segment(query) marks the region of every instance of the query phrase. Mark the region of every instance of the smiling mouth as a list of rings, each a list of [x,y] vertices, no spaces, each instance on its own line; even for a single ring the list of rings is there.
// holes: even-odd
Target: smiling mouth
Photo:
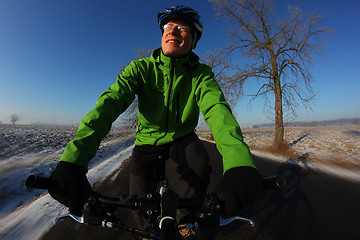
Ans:
[[[180,42],[176,40],[169,40],[165,42],[170,43],[174,43],[179,44]]]

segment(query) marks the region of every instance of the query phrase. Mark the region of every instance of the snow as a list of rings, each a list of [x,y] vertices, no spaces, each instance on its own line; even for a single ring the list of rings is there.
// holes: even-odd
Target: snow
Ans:
[[[76,129],[71,127],[56,127],[22,126],[0,125],[0,239],[38,239],[53,226],[56,217],[67,212],[66,208],[54,200],[43,190],[29,190],[24,187],[24,181],[29,174],[41,174],[48,176],[56,164],[62,153],[67,142],[73,138]],[[289,157],[264,151],[265,146],[272,141],[274,131],[263,129],[243,130],[244,138],[250,147],[253,154],[273,160],[298,165],[305,168],[312,168],[355,180],[360,182],[360,126],[350,126],[352,127],[304,128],[286,129],[286,137],[292,146],[292,154],[299,157]],[[119,168],[123,160],[129,157],[132,151],[134,139],[131,130],[113,128],[107,137],[103,141],[96,155],[90,165],[88,177],[91,184],[110,174]],[[197,133],[204,139],[208,139],[209,132],[205,130]]]
[[[49,196],[46,192],[36,199],[12,212],[8,215],[0,219],[0,231],[1,233],[0,238],[13,239],[38,239],[54,225],[55,218],[63,214],[67,213],[67,209]],[[123,160],[129,157],[131,154],[133,146],[130,146],[122,151],[118,152],[111,157],[90,169],[87,175],[91,184],[110,174],[115,170],[119,169]]]
[[[67,209],[50,197],[45,190],[25,189],[24,182],[27,176],[31,174],[36,174],[48,176],[57,163],[63,151],[67,141],[71,140],[76,130],[73,128],[62,128],[19,126],[0,125],[0,148],[1,146],[0,160],[0,239],[38,239],[44,233],[49,230],[54,223],[54,219],[58,216],[67,212]],[[110,174],[115,170],[120,168],[122,161],[130,156],[133,147],[134,137],[128,131],[121,129],[116,129],[111,131],[107,138],[102,142],[96,156],[91,160],[90,169],[87,175],[91,184]]]
[[[329,126],[307,127],[293,127],[285,129],[285,137],[290,146],[290,152],[285,157],[280,155],[273,154],[280,161],[291,160],[291,158],[296,160],[302,156],[306,158],[306,163],[313,167],[324,169],[324,171],[337,172],[337,175],[348,174],[350,172],[355,173],[355,176],[360,174],[360,125],[350,125],[348,126]],[[245,129],[243,132],[245,141],[249,146],[253,153],[261,154],[265,154],[268,146],[274,138],[274,132],[270,129],[255,129],[251,130]],[[343,177],[349,177],[353,178],[353,174],[348,175],[343,175]]]
[[[296,165],[306,169],[311,169],[338,177],[345,179],[352,180],[350,181],[360,182],[360,171],[355,171],[350,169],[337,167],[320,163],[315,164],[313,163],[300,158],[290,158],[265,152],[254,150],[256,151],[252,151],[252,154],[266,159],[278,162],[282,162],[284,163]]]

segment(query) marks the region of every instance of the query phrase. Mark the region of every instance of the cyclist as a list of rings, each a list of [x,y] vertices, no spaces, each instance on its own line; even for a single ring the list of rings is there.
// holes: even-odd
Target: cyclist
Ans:
[[[261,178],[255,167],[249,150],[243,139],[240,127],[233,116],[228,103],[214,78],[214,74],[209,66],[199,63],[199,57],[192,52],[202,35],[203,29],[198,12],[191,8],[177,5],[159,13],[157,17],[159,25],[162,31],[161,48],[154,50],[150,57],[131,62],[117,78],[115,83],[99,97],[94,108],[82,119],[74,139],[69,142],[57,166],[49,177],[57,182],[61,189],[49,189],[51,196],[67,206],[73,214],[81,215],[82,206],[90,194],[91,188],[86,176],[89,161],[93,158],[101,141],[110,130],[112,123],[131,103],[137,94],[138,100],[138,123],[135,144],[131,160],[130,193],[140,195],[154,191],[160,176],[162,165],[160,159],[166,159],[166,170],[171,185],[181,198],[192,198],[206,193],[210,178],[211,167],[207,153],[195,132],[200,110],[213,135],[217,147],[223,158],[223,176],[216,187],[225,202],[225,214],[229,217],[236,215],[238,210],[258,199],[262,194]]]

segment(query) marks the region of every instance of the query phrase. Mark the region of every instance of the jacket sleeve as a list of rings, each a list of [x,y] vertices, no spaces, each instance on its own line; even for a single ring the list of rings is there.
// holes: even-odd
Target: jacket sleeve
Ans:
[[[232,114],[230,107],[216,81],[210,67],[207,73],[201,75],[196,92],[197,102],[206,122],[210,128],[215,140],[217,148],[223,158],[223,174],[229,169],[240,166],[246,166],[255,167],[251,154],[248,147],[243,140],[242,132],[238,123]]]
[[[117,119],[120,114],[126,110],[133,100],[138,90],[138,82],[136,69],[136,65],[133,61],[117,78],[115,83],[110,88],[100,95],[96,102],[94,109],[89,112],[82,120],[80,124],[73,140],[68,143],[60,160],[73,163],[87,169],[89,161],[94,157],[102,139],[107,135],[111,128],[113,122]]]

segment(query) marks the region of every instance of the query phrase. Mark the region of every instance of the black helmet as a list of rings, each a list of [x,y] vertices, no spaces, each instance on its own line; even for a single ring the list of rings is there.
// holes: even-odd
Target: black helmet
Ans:
[[[201,37],[203,30],[203,25],[200,21],[200,16],[197,11],[191,8],[182,6],[174,6],[170,8],[168,8],[163,12],[158,13],[158,23],[161,29],[169,20],[174,19],[180,19],[185,21],[189,23],[191,28],[192,28],[193,39],[194,39],[193,45],[194,45],[198,42]]]

